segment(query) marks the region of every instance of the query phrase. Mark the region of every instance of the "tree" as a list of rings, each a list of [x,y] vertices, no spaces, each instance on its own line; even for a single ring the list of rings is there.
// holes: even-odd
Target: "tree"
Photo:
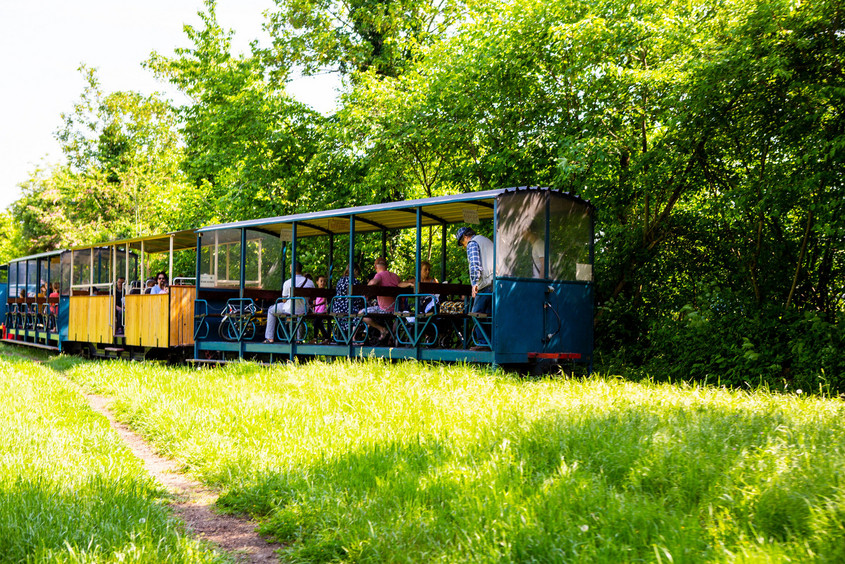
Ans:
[[[370,71],[379,76],[398,76],[413,64],[419,56],[423,47],[440,38],[460,17],[466,5],[463,0],[276,0],[279,11],[271,15],[269,27],[274,38],[274,47],[271,56],[285,70],[299,64],[309,74],[327,69],[338,70],[345,74]]]
[[[206,12],[199,13],[205,25],[201,30],[187,25],[184,30],[195,46],[176,50],[176,57],[168,58],[154,53],[147,64],[158,76],[168,80],[191,98],[192,103],[180,109],[186,148],[182,167],[193,186],[206,186],[215,209],[215,216],[223,221],[289,213],[309,199],[311,184],[305,176],[317,150],[322,117],[291,98],[267,79],[260,58],[253,56],[236,57],[230,54],[232,32],[224,32],[216,20],[214,1],[206,1]]]
[[[12,214],[20,225],[22,238],[28,242],[24,252],[39,252],[66,246],[139,235],[180,227],[177,214],[171,213],[180,198],[189,196],[190,188],[185,185],[178,168],[182,155],[175,114],[168,103],[155,96],[145,96],[131,92],[102,93],[94,70],[83,66],[80,70],[86,78],[86,87],[70,113],[63,114],[63,126],[56,134],[66,158],[65,162],[44,170],[36,169],[22,186],[24,195],[12,206]]]

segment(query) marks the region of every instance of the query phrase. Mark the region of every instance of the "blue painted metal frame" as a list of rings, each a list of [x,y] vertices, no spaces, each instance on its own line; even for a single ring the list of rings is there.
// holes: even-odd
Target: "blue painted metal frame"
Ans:
[[[345,318],[347,321],[347,326],[345,330],[340,323],[335,323],[332,331],[336,341],[340,342],[347,346],[351,346],[364,343],[369,333],[368,325],[364,324],[365,330],[362,340],[355,341],[354,337],[362,323],[364,316],[352,310],[352,306],[353,300],[362,300],[365,304],[366,300],[363,296],[349,294],[343,298],[347,299],[347,311],[346,315],[340,314],[335,314],[335,319]],[[332,304],[340,296],[334,296],[330,303]]]
[[[267,314],[276,316],[278,322],[276,326],[276,337],[283,342],[287,343],[296,342],[307,341],[308,327],[305,321],[305,314],[288,314],[279,312],[280,306],[289,300],[292,302],[292,311],[295,312],[299,310],[295,305],[302,302],[303,310],[307,312],[307,299],[303,297],[280,298],[276,300],[274,305],[277,306],[274,314]],[[305,335],[301,338],[297,337],[300,327],[305,327]]]
[[[238,351],[238,355],[264,353],[291,358],[299,355],[360,357],[374,354],[391,358],[416,358],[422,360],[467,361],[492,363],[525,363],[535,354],[578,354],[585,363],[592,360],[593,282],[549,280],[551,236],[550,216],[552,197],[562,197],[579,202],[593,210],[590,203],[577,197],[543,189],[545,193],[544,220],[544,280],[494,276],[492,292],[492,315],[486,318],[464,317],[462,334],[465,344],[491,345],[492,351],[472,351],[465,349],[437,349],[435,345],[439,335],[438,316],[416,316],[412,324],[407,322],[402,314],[395,315],[398,323],[389,329],[399,345],[407,348],[371,347],[354,339],[364,316],[352,310],[352,299],[364,299],[353,294],[349,284],[347,312],[335,317],[348,319],[347,329],[335,322],[333,332],[338,344],[315,345],[299,342],[295,331],[304,324],[304,316],[283,317],[279,323],[280,342],[271,344],[242,340],[237,347],[199,335],[196,350]],[[330,259],[329,274],[333,279],[334,232],[313,223],[335,217],[348,218],[348,259],[350,279],[354,277],[356,222],[363,221],[366,232],[379,225],[380,221],[358,216],[376,212],[399,210],[415,213],[416,242],[414,294],[403,294],[399,299],[413,300],[418,307],[419,300],[430,295],[419,293],[423,216],[429,221],[440,219],[423,211],[426,206],[457,202],[473,203],[492,209],[494,241],[499,231],[499,196],[520,190],[505,189],[478,193],[325,211],[206,227],[199,231],[237,228],[241,230],[241,265],[240,296],[244,297],[245,255],[245,229],[263,225],[288,224],[292,234],[290,274],[294,278],[297,255],[298,223],[329,233]],[[446,223],[441,221],[441,271],[444,275],[447,239]],[[590,212],[591,233],[589,260],[592,266],[594,254],[593,233],[595,219]],[[478,343],[471,334],[477,326],[485,337]],[[201,248],[198,243],[197,275],[199,278]],[[498,262],[494,244],[494,265]],[[387,229],[382,229],[383,244]]]
[[[438,313],[436,297],[432,294],[401,294],[396,297],[397,304],[402,300],[414,301],[413,311],[406,315],[397,312],[397,328],[394,335],[397,344],[413,347],[428,346],[435,345],[439,336],[439,331],[434,321]],[[433,306],[431,311],[418,313],[421,305],[425,299],[430,299]],[[428,339],[423,340],[429,327],[433,329],[435,336],[428,335]]]

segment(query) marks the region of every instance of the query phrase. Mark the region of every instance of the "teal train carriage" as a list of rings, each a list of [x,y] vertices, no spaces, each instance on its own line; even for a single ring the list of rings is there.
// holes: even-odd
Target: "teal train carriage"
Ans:
[[[463,361],[505,365],[535,366],[551,363],[591,365],[593,350],[593,304],[594,206],[576,195],[544,188],[527,187],[494,190],[317,212],[209,226],[197,230],[197,298],[195,307],[194,362],[223,362],[241,357],[265,361],[313,357],[363,357],[408,358],[430,361]],[[469,227],[493,240],[492,312],[474,314],[472,297],[466,254],[455,237],[460,227]],[[369,286],[362,277],[354,284],[343,284],[340,294],[335,286],[349,265],[366,272],[378,255],[386,256],[389,264],[405,263],[405,287]],[[292,287],[289,298],[281,296],[284,280],[294,278],[294,263],[304,264],[304,272],[327,274],[328,288]],[[381,296],[396,300],[394,312],[364,315],[359,309]],[[421,261],[433,257],[432,272],[439,282],[421,280]],[[387,330],[390,339],[374,340],[365,316]],[[312,305],[322,298],[328,305],[328,312],[315,312]],[[270,310],[276,330],[265,335]]]
[[[67,291],[60,290],[68,287],[70,278],[70,251],[58,250],[20,258],[0,267],[0,294],[5,308],[2,335],[4,341],[52,350],[62,350],[62,345],[67,336],[69,300]]]

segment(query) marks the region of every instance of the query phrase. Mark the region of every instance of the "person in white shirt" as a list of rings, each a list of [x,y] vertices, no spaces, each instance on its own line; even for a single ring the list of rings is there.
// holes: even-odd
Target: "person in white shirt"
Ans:
[[[537,235],[537,234],[532,228],[525,231],[524,236],[525,240],[531,245],[532,267],[532,276],[535,278],[544,278],[545,262],[545,241]]]
[[[293,311],[298,315],[304,315],[307,311],[307,306],[303,300],[286,300],[269,307],[267,314],[267,326],[265,332],[265,343],[273,343],[274,341],[276,324],[278,320],[277,315],[280,314],[291,315],[291,303],[295,301],[295,307]],[[303,275],[301,269],[301,264],[295,262],[295,277],[284,282],[282,290],[282,298],[289,298],[291,295],[291,287],[292,283],[298,288],[314,288],[314,283]],[[304,327],[300,327],[300,332],[303,328]]]

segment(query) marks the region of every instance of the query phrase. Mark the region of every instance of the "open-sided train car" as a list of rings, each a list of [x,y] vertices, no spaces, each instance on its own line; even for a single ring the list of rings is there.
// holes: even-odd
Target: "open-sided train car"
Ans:
[[[545,362],[592,362],[594,207],[578,196],[543,188],[503,189],[309,213],[210,226],[197,230],[197,295],[194,355],[195,362],[218,362],[242,357],[269,361],[299,357],[375,356],[438,361],[464,361],[508,365],[530,365]],[[328,250],[321,268],[336,280],[347,265],[355,264],[360,240],[381,233],[381,255],[386,255],[386,237],[406,229],[415,235],[416,273],[413,287],[405,289],[375,289],[362,284],[349,287],[345,303],[364,302],[378,295],[389,295],[404,305],[380,320],[389,330],[391,346],[371,344],[358,307],[330,314],[305,313],[279,316],[272,344],[263,341],[268,308],[283,301],[281,292],[284,279],[294,277],[293,264],[306,254],[313,256],[314,238],[328,238],[320,247]],[[491,315],[472,314],[470,285],[419,283],[424,229],[431,226],[440,233],[440,275],[442,279],[468,278],[466,257],[447,265],[447,246],[455,243],[456,224],[476,226],[476,231],[489,233],[494,243],[495,263]],[[318,297],[341,299],[334,290],[294,289],[290,300],[305,302]],[[332,340],[313,341],[315,323],[328,323],[332,328]],[[335,258],[336,240],[346,244]],[[435,307],[424,312],[422,303],[435,302]]]
[[[172,280],[174,251],[193,249],[196,238],[193,230],[154,236],[121,240],[19,258],[6,265],[7,278],[4,285],[6,310],[4,341],[36,347],[100,357],[125,358],[185,358],[192,355],[195,289],[193,284],[172,285],[167,294],[153,295],[143,293],[151,258],[164,255],[168,258],[155,261],[166,265]]]

